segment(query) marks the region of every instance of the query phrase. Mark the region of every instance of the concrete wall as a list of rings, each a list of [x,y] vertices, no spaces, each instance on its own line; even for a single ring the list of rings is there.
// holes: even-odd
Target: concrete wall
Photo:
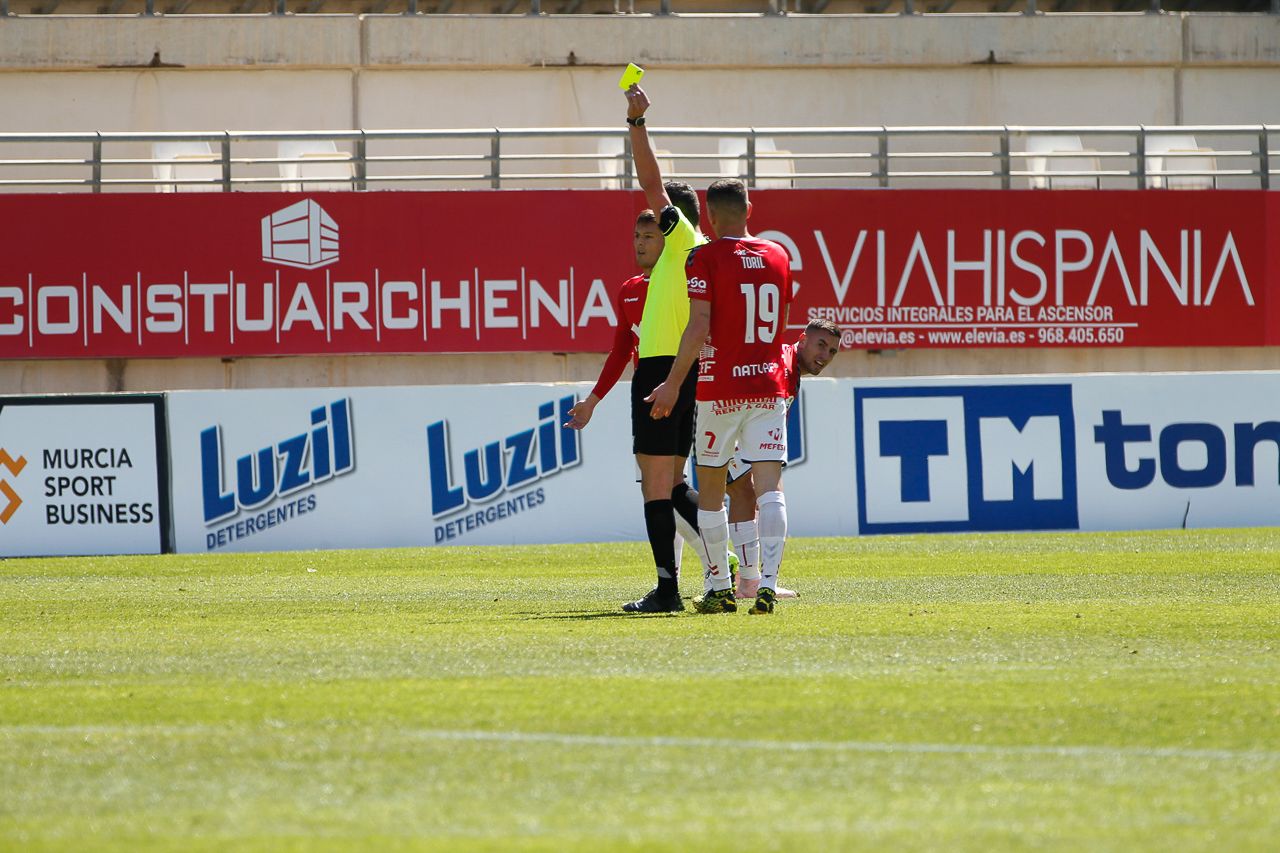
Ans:
[[[624,104],[615,86],[619,66],[632,59],[647,67],[655,126],[1280,123],[1280,15],[1013,15],[879,16],[396,16],[23,17],[0,20],[0,132],[38,131],[612,126],[620,124]],[[540,354],[514,360],[507,356],[454,356],[26,362],[0,363],[0,392],[135,390],[187,388],[591,380],[599,369],[599,356]],[[1028,350],[848,352],[830,369],[833,376],[1280,368],[1278,352],[1264,349]]]
[[[1280,21],[1264,15],[911,15],[796,15],[783,16],[737,15],[664,16],[435,16],[367,15],[110,17],[26,16],[6,20],[0,35],[0,67],[58,69],[165,64],[188,68],[299,67],[503,67],[619,65],[630,59],[652,67],[728,67],[732,68],[942,66],[983,62],[1067,66],[1268,64],[1278,61]]]
[[[285,387],[343,387],[493,383],[500,382],[594,382],[604,361],[604,355],[535,353],[513,358],[508,354],[478,355],[301,357],[231,359],[0,361],[0,394]],[[1280,370],[1280,348],[1090,348],[1086,349],[891,350],[876,352],[852,349],[841,354],[822,375],[833,377],[871,377],[1119,372]]]

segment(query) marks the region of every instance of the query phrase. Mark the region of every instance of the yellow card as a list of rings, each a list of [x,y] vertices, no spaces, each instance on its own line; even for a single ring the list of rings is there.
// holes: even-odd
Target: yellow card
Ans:
[[[619,88],[625,91],[629,89],[631,85],[639,83],[645,73],[644,69],[630,62],[619,80]]]

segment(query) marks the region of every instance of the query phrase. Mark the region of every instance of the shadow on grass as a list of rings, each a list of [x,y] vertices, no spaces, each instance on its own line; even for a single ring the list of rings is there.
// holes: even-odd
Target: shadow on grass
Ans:
[[[618,618],[631,619],[664,618],[682,615],[682,612],[664,613],[629,613],[618,610],[612,611],[576,611],[557,613],[524,613],[519,615],[531,620],[557,620],[586,621],[599,619]]]

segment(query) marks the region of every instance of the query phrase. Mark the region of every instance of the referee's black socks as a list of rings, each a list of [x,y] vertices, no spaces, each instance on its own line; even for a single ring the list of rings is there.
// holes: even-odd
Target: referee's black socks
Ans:
[[[678,579],[675,567],[674,541],[676,532],[672,499],[662,499],[644,502],[644,511],[647,533],[654,559],[657,572],[657,586],[660,591],[678,593]]]
[[[697,518],[698,508],[698,493],[689,487],[687,482],[682,481],[672,489],[672,506],[696,532],[698,529],[698,522]]]

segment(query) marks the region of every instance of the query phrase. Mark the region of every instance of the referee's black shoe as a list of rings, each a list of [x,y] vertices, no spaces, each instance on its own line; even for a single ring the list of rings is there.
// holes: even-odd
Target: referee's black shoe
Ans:
[[[685,606],[677,589],[669,592],[655,587],[639,600],[626,603],[622,606],[623,612],[634,613],[660,613],[681,612],[685,610]]]

